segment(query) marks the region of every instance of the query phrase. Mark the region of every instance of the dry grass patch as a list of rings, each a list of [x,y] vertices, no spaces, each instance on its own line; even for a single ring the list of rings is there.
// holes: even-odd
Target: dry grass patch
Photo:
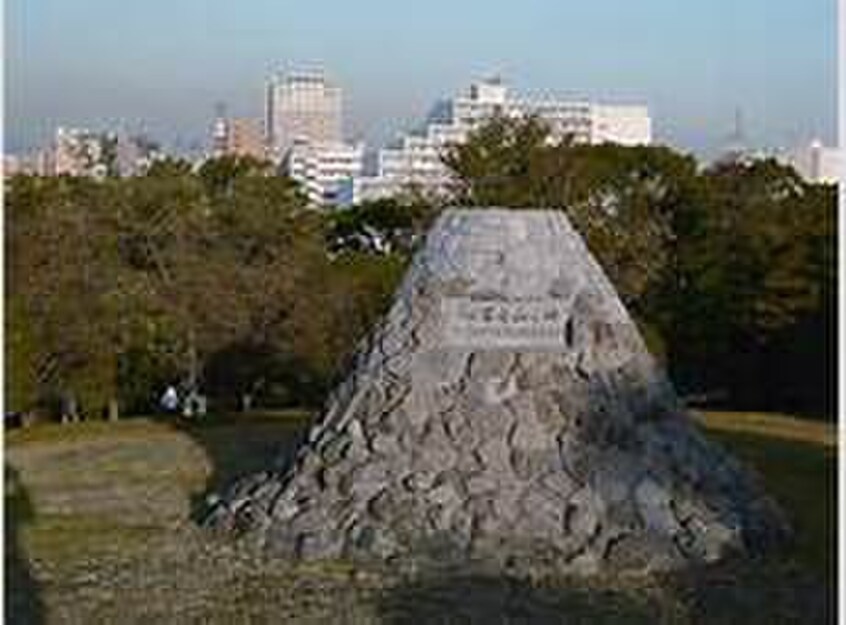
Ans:
[[[788,415],[767,413],[719,411],[693,412],[695,420],[710,430],[732,432],[740,432],[796,442],[801,442],[830,447],[837,447],[837,429],[834,424],[825,422],[799,418]]]

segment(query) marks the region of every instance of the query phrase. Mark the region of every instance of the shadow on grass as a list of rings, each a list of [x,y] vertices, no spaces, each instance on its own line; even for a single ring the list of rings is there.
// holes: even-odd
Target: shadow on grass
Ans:
[[[18,625],[37,625],[44,622],[44,608],[39,585],[32,573],[25,553],[20,534],[22,527],[34,519],[34,507],[17,471],[7,464],[4,468],[5,506],[4,514],[5,528],[4,544],[5,548],[4,561],[5,569],[4,598],[6,623]]]
[[[776,562],[724,563],[718,566],[627,581],[587,580],[561,578],[536,581],[483,575],[435,576],[406,581],[384,592],[376,604],[376,612],[384,625],[411,623],[447,625],[454,624],[487,624],[698,625],[824,625],[835,622],[836,614],[830,610],[832,602],[818,582],[796,567]]]
[[[599,625],[654,625],[668,621],[659,604],[645,597],[619,590],[582,587],[575,585],[552,585],[534,584],[526,580],[494,576],[474,575],[431,578],[406,582],[386,592],[377,605],[377,614],[385,625],[398,625],[407,623],[447,625],[452,624],[481,624],[488,625],[528,623],[535,624],[589,623]]]
[[[273,469],[281,472],[292,460],[306,433],[309,422],[309,414],[304,411],[297,412],[212,415],[201,420],[190,420],[182,418],[162,417],[157,419],[191,438],[204,452],[212,466],[212,471],[202,490],[192,494],[190,503],[191,517],[195,522],[201,521],[208,511],[208,500],[210,496],[223,494],[234,483],[247,476]]]
[[[823,584],[817,575],[788,558],[769,558],[757,561],[724,562],[716,565],[660,576],[657,581],[663,595],[682,607],[686,620],[681,622],[699,625],[826,625],[836,623],[835,595],[834,587]]]
[[[764,481],[766,491],[775,498],[787,514],[795,533],[795,538],[790,554],[795,560],[817,575],[829,585],[833,585],[836,579],[837,523],[837,449],[800,441],[790,441],[755,433],[706,430],[708,436],[726,447],[737,457],[755,469]]]
[[[801,441],[786,440],[759,433],[721,431],[706,429],[708,436],[720,442],[741,460],[755,469],[764,481],[766,491],[775,498],[787,514],[794,531],[794,540],[782,563],[776,566],[760,565],[756,568],[747,565],[741,582],[721,585],[718,581],[695,585],[701,592],[702,602],[718,610],[734,605],[736,614],[754,613],[755,603],[745,604],[743,593],[732,593],[735,585],[764,606],[781,605],[788,611],[790,603],[800,607],[796,619],[772,622],[834,623],[837,612],[837,464],[837,448]],[[727,623],[743,623],[743,619],[726,613]],[[807,597],[815,597],[815,601],[808,601]]]

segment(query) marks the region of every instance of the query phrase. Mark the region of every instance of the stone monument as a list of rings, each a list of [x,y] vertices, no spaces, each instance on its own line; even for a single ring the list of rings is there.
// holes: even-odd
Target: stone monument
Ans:
[[[580,574],[663,570],[738,554],[756,554],[781,541],[788,531],[777,508],[753,477],[721,448],[701,437],[680,405],[668,381],[648,351],[614,289],[562,211],[471,209],[443,212],[414,260],[386,318],[359,348],[344,382],[335,390],[321,419],[314,424],[293,462],[242,481],[217,503],[206,521],[211,527],[243,529],[271,552],[303,559],[336,558],[393,563],[443,561],[517,572],[549,571]]]

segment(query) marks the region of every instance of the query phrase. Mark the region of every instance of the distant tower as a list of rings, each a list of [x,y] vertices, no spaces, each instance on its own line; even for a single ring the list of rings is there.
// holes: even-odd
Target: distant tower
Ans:
[[[731,133],[726,137],[720,160],[728,162],[736,162],[741,160],[747,151],[746,138],[742,111],[740,107],[736,107],[734,115],[734,125]]]

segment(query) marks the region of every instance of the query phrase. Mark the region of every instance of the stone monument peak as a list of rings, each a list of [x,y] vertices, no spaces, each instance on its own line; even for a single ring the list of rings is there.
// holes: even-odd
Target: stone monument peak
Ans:
[[[412,562],[432,560],[473,563],[501,570],[578,573],[660,570],[716,560],[730,553],[755,553],[782,539],[786,531],[779,512],[751,475],[723,450],[700,435],[680,405],[669,381],[649,353],[615,290],[562,211],[491,209],[445,210],[413,262],[385,319],[359,348],[344,382],[338,387],[290,466],[242,481],[223,498],[207,519],[211,526],[244,528],[270,551],[295,557]]]

